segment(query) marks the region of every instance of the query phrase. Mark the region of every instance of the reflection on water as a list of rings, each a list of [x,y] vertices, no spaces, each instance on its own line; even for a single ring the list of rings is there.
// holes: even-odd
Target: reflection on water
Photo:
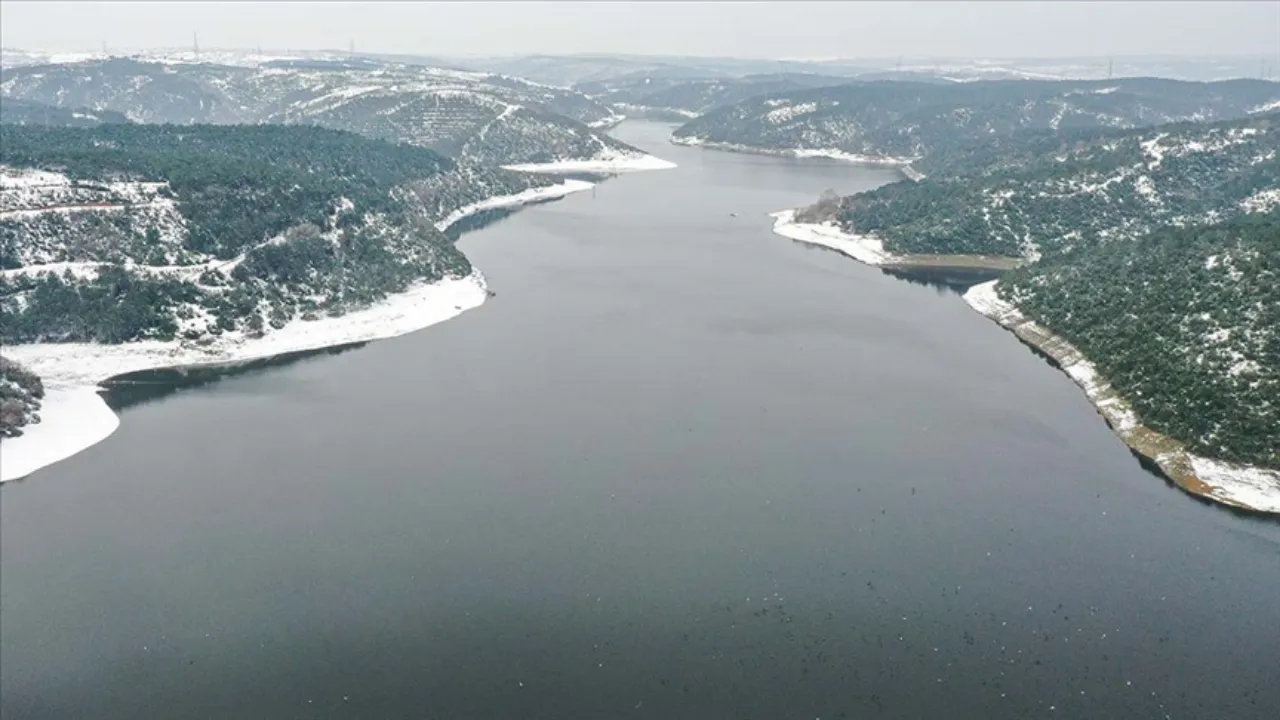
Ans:
[[[973,285],[999,278],[1005,271],[987,268],[941,267],[911,267],[875,266],[884,274],[913,284],[931,287],[939,291],[940,295],[951,294],[962,294]],[[793,244],[818,252],[826,252],[849,257],[840,251],[833,248],[793,239]],[[849,262],[858,262],[850,258]]]
[[[285,367],[310,358],[336,355],[365,346],[366,341],[331,347],[286,353],[270,357],[228,364],[189,366],[146,370],[114,376],[100,383],[104,390],[102,394],[108,405],[117,412],[131,407],[162,398],[182,389],[199,387],[227,378],[257,373],[269,369]]]
[[[880,267],[883,273],[906,281],[913,284],[933,287],[940,290],[940,294],[947,291],[962,294],[972,286],[980,283],[999,278],[1005,271],[977,268],[914,268]]]
[[[483,210],[462,218],[451,224],[443,233],[450,239],[456,241],[465,233],[475,231],[494,224],[518,211],[513,208],[492,208],[494,209]]]

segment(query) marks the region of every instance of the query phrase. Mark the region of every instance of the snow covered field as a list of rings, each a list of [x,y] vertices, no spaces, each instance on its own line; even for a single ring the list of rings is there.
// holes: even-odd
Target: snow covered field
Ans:
[[[1055,358],[1064,370],[1084,391],[1118,436],[1136,451],[1146,455],[1180,486],[1189,491],[1228,505],[1265,512],[1280,513],[1280,472],[1272,470],[1208,459],[1187,452],[1180,444],[1140,425],[1137,415],[1097,371],[1093,364],[1072,345],[1028,318],[1014,306],[1000,298],[996,292],[996,280],[972,286],[963,297],[971,307]],[[1162,451],[1151,453],[1158,446]]]

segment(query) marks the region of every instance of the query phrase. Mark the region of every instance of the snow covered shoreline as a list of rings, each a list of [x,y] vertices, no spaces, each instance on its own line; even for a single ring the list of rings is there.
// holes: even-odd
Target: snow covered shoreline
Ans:
[[[1241,509],[1280,514],[1280,471],[1225,462],[1197,456],[1187,451],[1181,443],[1141,425],[1135,412],[1075,347],[1025,316],[1017,308],[998,297],[995,290],[997,281],[993,280],[972,286],[964,295],[967,305],[1013,332],[1024,342],[1049,355],[1083,390],[1116,434],[1135,452],[1147,458],[1178,486],[1190,493]],[[914,256],[900,256],[884,250],[882,242],[872,237],[848,234],[833,224],[797,223],[794,209],[770,214],[776,220],[772,231],[784,237],[833,249],[856,260],[875,267],[912,265]]]
[[[874,236],[848,233],[834,223],[804,223],[795,221],[796,210],[786,210],[769,214],[774,220],[773,232],[796,241],[827,247],[868,265],[885,268],[901,272],[959,274],[966,278],[1011,269],[1023,262],[1017,259],[995,256],[960,255],[899,254],[886,250],[882,241]]]
[[[970,307],[1014,333],[1024,342],[1052,357],[1069,377],[1079,385],[1116,434],[1135,452],[1149,459],[1178,486],[1188,492],[1227,505],[1254,511],[1280,514],[1280,471],[1209,459],[1189,453],[1181,443],[1140,424],[1136,413],[1077,348],[1026,316],[1014,306],[1000,298],[996,292],[996,280],[972,286],[962,297]]]
[[[555,185],[527,189],[519,193],[492,197],[456,209],[443,219],[435,224],[436,229],[442,232],[458,221],[480,212],[494,209],[514,207],[561,198],[573,193],[591,189],[595,185],[586,181],[570,179]]]
[[[504,165],[504,169],[522,172],[553,174],[574,173],[618,173],[672,169],[678,166],[674,163],[649,154],[635,155],[619,153],[615,154],[605,154],[598,158],[586,159],[563,160],[545,163],[532,163]]]
[[[91,343],[43,343],[6,346],[5,355],[41,377],[47,391],[40,411],[41,423],[25,426],[23,436],[5,439],[0,447],[0,482],[17,479],[77,453],[107,438],[118,426],[120,421],[97,392],[99,383],[120,374],[163,368],[230,365],[292,353],[395,337],[429,327],[481,305],[488,296],[484,276],[477,271],[466,277],[446,279],[435,283],[423,283],[366,308],[339,317],[308,321],[297,320],[260,338],[248,338],[237,332],[227,333],[208,345],[179,341],[146,341],[111,345]]]
[[[830,248],[868,265],[879,266],[901,261],[901,258],[885,250],[881,241],[869,236],[848,234],[833,223],[816,224],[812,223],[800,223],[795,220],[796,210],[792,209],[769,214],[774,220],[773,233],[798,241]]]
[[[5,346],[3,354],[41,377],[47,391],[39,413],[42,422],[23,427],[23,436],[5,439],[0,447],[0,483],[24,477],[41,468],[67,458],[105,439],[119,426],[119,419],[98,393],[100,383],[120,374],[165,368],[231,365],[288,354],[395,337],[448,320],[485,302],[489,292],[483,275],[478,269],[469,276],[419,284],[368,307],[339,316],[310,321],[296,320],[259,338],[249,338],[238,332],[228,333],[206,345],[180,341],[147,341],[110,345],[90,343],[46,343]],[[569,178],[556,184],[490,198],[458,208],[434,225],[440,232],[468,216],[491,209],[515,207],[557,199],[592,188],[594,183]],[[651,155],[636,156],[619,154],[594,160],[566,161],[543,166],[512,166],[526,171],[551,173],[640,171],[673,168],[677,165]]]
[[[709,141],[696,137],[686,137],[671,135],[668,140],[673,144],[691,147],[698,147],[724,151],[795,158],[799,159],[822,158],[846,162],[857,166],[898,169],[908,180],[921,181],[925,176],[911,167],[912,158],[904,158],[889,156],[855,154],[832,148],[768,148],[732,143]]]

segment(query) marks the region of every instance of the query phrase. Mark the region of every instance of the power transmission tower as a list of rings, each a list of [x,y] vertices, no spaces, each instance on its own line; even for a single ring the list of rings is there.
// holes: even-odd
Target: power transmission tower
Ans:
[[[1109,59],[1108,63],[1108,67],[1107,78],[1110,79],[1113,77],[1113,67],[1114,65],[1113,60]]]
[[[355,53],[354,48],[354,40],[350,38],[349,43],[349,57],[354,58]]]
[[[195,61],[199,62],[199,54],[198,33],[193,31],[193,45],[194,57]]]

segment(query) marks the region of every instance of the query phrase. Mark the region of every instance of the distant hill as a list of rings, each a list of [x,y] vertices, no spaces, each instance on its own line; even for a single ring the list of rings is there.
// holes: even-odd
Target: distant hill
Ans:
[[[952,154],[969,158],[965,164],[953,159],[923,181],[895,183],[843,199],[836,220],[849,232],[876,234],[889,250],[902,253],[987,254],[1034,258],[1149,230],[1160,225],[1210,222],[1252,211],[1280,181],[1280,113],[1268,113],[1242,119],[1212,123],[1182,123],[1125,130],[1086,130],[1063,134],[1040,131],[994,143],[982,142],[960,147]]]
[[[940,150],[988,138],[1005,138],[1030,129],[1059,130],[1138,127],[1185,120],[1208,121],[1241,117],[1280,105],[1280,84],[1257,80],[1238,80],[1208,83],[1139,78],[1108,81],[1005,81],[940,84],[913,82],[862,82],[764,95],[714,110],[679,127],[672,136],[679,142],[721,144],[767,150],[803,148],[837,150],[845,153],[907,161],[927,157]]]
[[[678,79],[648,76],[634,77],[580,84],[575,88],[598,100],[609,103],[621,113],[649,115],[665,114],[671,117],[691,118],[720,107],[734,104],[756,96],[783,93],[798,90],[844,84],[851,81],[846,77],[793,73],[751,75],[739,78]]]
[[[0,123],[20,125],[50,125],[80,127],[92,127],[106,123],[126,123],[130,121],[123,114],[108,110],[93,110],[86,108],[72,108],[60,107],[24,100],[0,97]]]
[[[125,57],[85,62],[14,67],[0,71],[0,96],[68,108],[86,107],[119,113],[138,123],[280,123],[317,125],[429,148],[460,160],[489,164],[537,163],[641,153],[589,126],[608,124],[616,119],[609,108],[575,91],[548,87],[504,76],[408,65],[390,65],[362,59],[317,59],[285,60],[242,66],[186,62],[143,62]]]

